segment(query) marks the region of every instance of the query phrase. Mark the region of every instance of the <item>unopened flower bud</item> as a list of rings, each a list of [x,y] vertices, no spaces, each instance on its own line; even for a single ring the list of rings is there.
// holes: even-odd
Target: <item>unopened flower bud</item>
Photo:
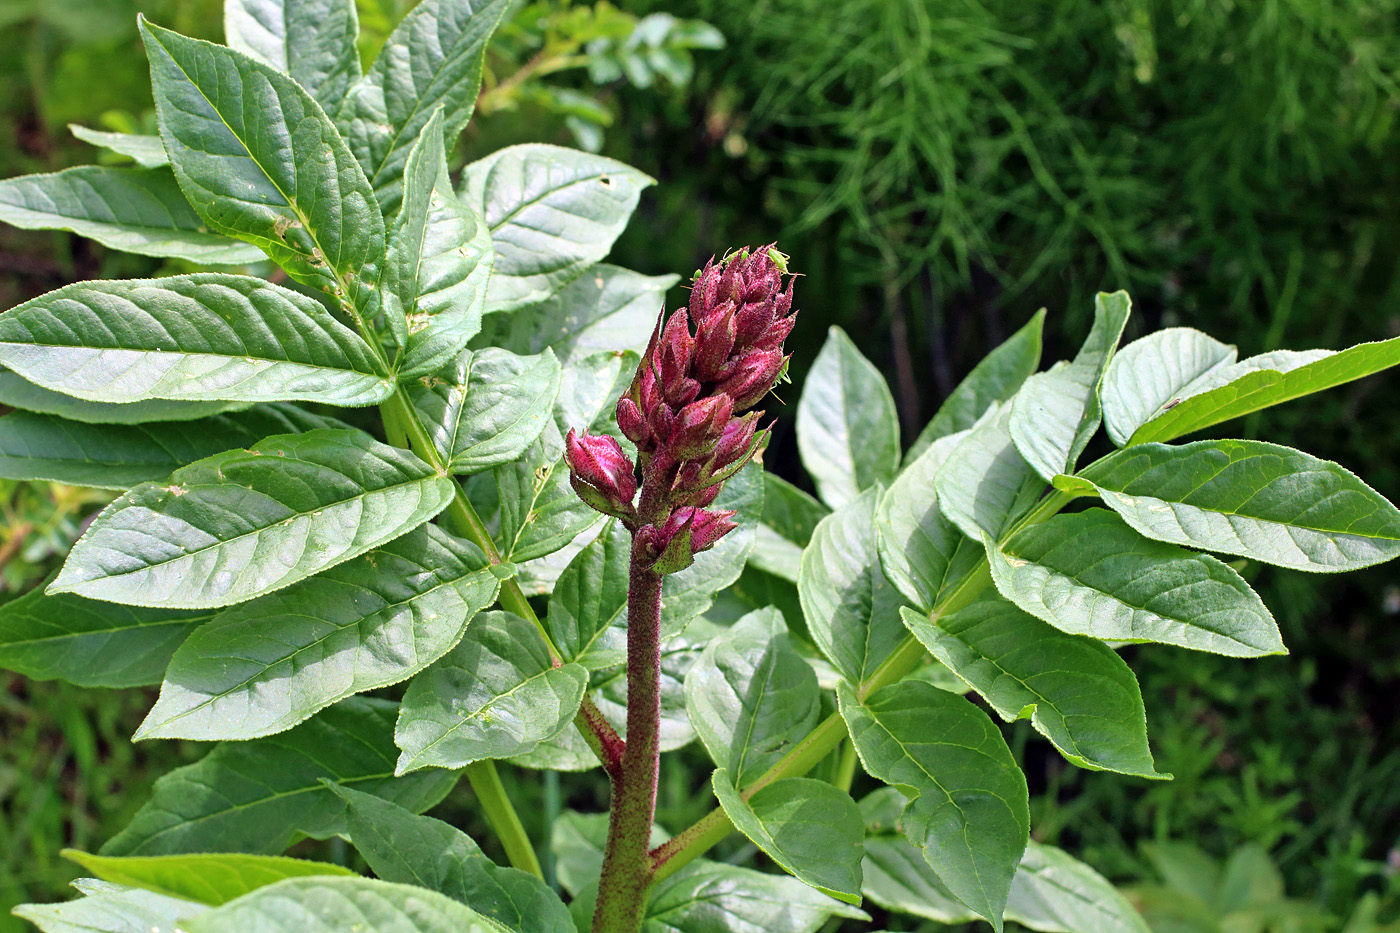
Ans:
[[[697,331],[694,370],[695,378],[706,383],[719,380],[721,371],[734,348],[736,337],[736,305],[726,301],[703,324]]]
[[[571,472],[571,484],[575,490],[590,506],[606,514],[627,518],[634,514],[632,503],[638,489],[633,464],[615,439],[606,435],[589,435],[586,431],[581,435],[571,428],[566,437],[566,456]]]
[[[691,403],[679,412],[665,445],[669,452],[677,461],[706,455],[720,438],[733,413],[733,399],[724,394],[716,394]]]
[[[618,400],[616,412],[618,424],[624,435],[637,445],[643,446],[650,442],[651,434],[646,421],[635,401],[626,395]]]
[[[687,506],[674,510],[662,526],[647,525],[637,531],[636,543],[650,564],[650,569],[659,574],[675,573],[688,567],[693,561],[694,555],[710,548],[721,538],[738,526],[731,519],[735,513],[731,511],[711,511],[706,509]]]
[[[786,359],[780,351],[752,351],[740,361],[736,371],[717,387],[717,391],[733,398],[733,410],[737,412],[753,406],[771,390]]]

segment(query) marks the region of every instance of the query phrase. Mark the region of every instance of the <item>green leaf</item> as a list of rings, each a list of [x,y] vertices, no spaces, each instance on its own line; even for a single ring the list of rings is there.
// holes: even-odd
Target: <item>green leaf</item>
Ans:
[[[250,403],[219,401],[192,402],[152,399],[140,402],[116,403],[95,402],[78,398],[38,386],[15,373],[0,369],[0,404],[36,413],[58,416],[68,420],[92,424],[135,424],[157,422],[194,420],[245,407]]]
[[[954,447],[935,477],[936,502],[940,511],[974,542],[984,534],[999,540],[1034,504],[1045,485],[1016,449],[1009,431],[1011,405],[993,405],[982,418]]]
[[[256,278],[215,273],[202,273],[149,280],[80,282],[43,295],[0,315],[0,363],[40,386],[93,401],[132,402],[161,398],[180,400],[278,401],[305,400],[351,406],[375,404],[388,396],[394,385],[372,349],[313,299]]]
[[[1120,642],[1155,642],[1238,657],[1252,657],[1286,653],[1275,621],[1258,597],[1235,571],[1218,559],[1141,537],[1111,510],[1094,509],[1057,516],[1016,533],[1001,549],[987,540],[987,551],[995,586],[1011,603],[1067,633]]]
[[[490,348],[463,352],[445,368],[407,386],[408,394],[433,439],[435,448],[451,472],[465,474],[475,473],[515,460],[536,441],[550,421],[561,380],[561,367],[549,349],[534,357],[523,357],[504,350]]]
[[[188,200],[210,228],[258,245],[297,281],[328,292],[364,311],[370,308],[385,252],[384,223],[370,187],[349,149],[319,105],[293,79],[271,67],[225,47],[179,35],[144,21],[140,25],[150,64],[159,126],[177,179]]]
[[[97,855],[66,848],[62,855],[105,881],[143,889],[212,906],[218,906],[259,888],[289,878],[316,876],[350,876],[354,873],[340,865],[279,856],[213,853],[135,857],[114,857]]]
[[[1350,472],[1336,464],[1287,447],[1247,440],[1207,440],[1175,447],[1159,444],[1141,444],[1116,452],[1087,467],[1078,478],[1089,483],[1108,505],[1139,533],[1156,540],[1242,556],[1268,563],[1305,571],[1340,572],[1383,562],[1400,554],[1400,510]]]
[[[485,51],[490,38],[510,3],[506,0],[425,0],[410,11],[389,36],[382,50],[362,79],[351,87],[335,118],[369,179],[380,204],[387,212],[402,196],[402,177],[409,150],[438,107],[443,111],[443,142],[449,150],[472,115],[479,91]]]
[[[0,667],[37,680],[63,679],[81,686],[119,688],[159,683],[172,655],[188,634],[211,618],[210,611],[167,610],[130,607],[68,595],[46,596],[42,586],[0,605]]]
[[[530,144],[505,148],[467,166],[463,175],[461,199],[485,217],[496,252],[496,262],[488,293],[487,313],[514,310],[549,298],[606,255],[636,206],[641,191],[655,180],[625,164],[603,157],[550,145]]]
[[[103,855],[128,856],[212,852],[280,853],[301,835],[323,838],[345,832],[344,805],[322,780],[384,797],[419,813],[440,801],[458,779],[456,774],[436,770],[396,779],[393,764],[398,751],[391,738],[398,704],[356,696],[329,708],[298,727],[280,735],[243,742],[220,744],[197,763],[173,770],[157,780],[151,796],[129,825],[103,847]]]
[[[788,873],[825,894],[859,906],[864,829],[858,807],[846,792],[826,782],[805,778],[786,778],[769,783],[746,799],[733,787],[731,773],[718,769],[712,778],[712,788],[724,811],[734,825]]]
[[[230,605],[276,590],[356,556],[408,532],[443,510],[452,497],[452,483],[407,451],[380,443],[357,431],[321,430],[269,438],[249,448],[218,454],[177,470],[166,484],[141,484],[103,510],[73,549],[49,592],[68,592],[125,604],[182,608],[204,608]]]
[[[1090,868],[1056,848],[1030,841],[1014,876],[1004,917],[1031,929],[1051,933],[1080,933],[1099,930],[1127,933],[1149,933],[1144,922],[1120,892]],[[859,805],[867,823],[864,893],[874,902],[889,909],[949,924],[960,924],[975,920],[975,915],[955,899],[933,873],[917,849],[898,832],[895,824],[906,799],[893,788],[882,788],[863,799]]]
[[[1025,779],[994,723],[968,701],[923,682],[907,681],[878,690],[862,703],[844,682],[836,688],[841,712],[867,772],[899,789],[911,799],[901,818],[906,836],[921,848],[932,871],[956,898],[999,929],[1014,872],[1027,845],[1029,829],[1028,793]]]
[[[354,0],[226,0],[224,7],[224,27],[227,46],[291,77],[329,112],[341,105],[351,84],[361,77],[360,61],[356,46],[359,30]]]
[[[879,500],[874,517],[881,568],[891,583],[913,604],[925,610],[931,610],[943,590],[958,577],[962,562],[955,566],[954,559],[967,539],[940,509],[935,484],[937,475],[964,437],[965,431],[940,437],[931,443],[924,452],[903,470]]]
[[[967,923],[977,919],[977,914],[958,901],[932,871],[920,848],[909,842],[897,828],[898,818],[909,801],[893,787],[883,787],[866,796],[858,803],[865,822],[862,893],[876,904],[889,910],[909,914],[947,924]]]
[[[1224,421],[1346,383],[1400,364],[1400,336],[1386,340],[1360,344],[1341,351],[1277,351],[1253,357],[1213,371],[1192,393],[1177,404],[1166,403],[1163,411],[1135,430],[1128,443],[1164,442]]]
[[[570,427],[582,431],[586,427],[591,434],[607,433],[620,441],[626,450],[632,450],[632,444],[622,434],[616,423],[616,402],[629,386],[640,362],[639,355],[630,351],[604,351],[581,358],[575,357],[562,372],[559,392],[555,405],[554,418],[557,429],[553,436],[559,452],[563,451],[563,439]]]
[[[1130,301],[1125,291],[1110,294],[1100,293],[1095,300],[1095,320],[1089,336],[1072,362],[1056,364],[1050,371],[1030,376],[1011,402],[1010,433],[1022,457],[1048,482],[1061,473],[1072,473],[1078,458],[1099,426],[1101,415],[1099,389],[1130,312]]]
[[[643,352],[664,300],[664,293],[679,281],[678,275],[651,276],[599,262],[527,313],[489,316],[485,335],[488,343],[524,354],[534,354],[550,348],[564,365],[594,353],[621,350]]]
[[[794,583],[798,580],[802,552],[809,542],[818,522],[831,512],[829,508],[790,483],[766,471],[763,475],[764,489],[764,507],[761,524],[757,527],[755,547],[749,562],[755,567]]]
[[[377,877],[385,881],[412,884],[443,894],[469,906],[514,933],[553,933],[570,929],[569,913],[560,900],[541,880],[519,869],[497,867],[466,834],[439,820],[417,814],[386,800],[345,787],[334,788],[347,804],[347,824],[351,840]]]
[[[265,260],[261,250],[209,231],[186,200],[170,171],[85,166],[51,174],[21,176],[0,181],[0,221],[28,230],[66,230],[93,239],[111,249],[158,257],[175,257],[212,265],[241,265]]]
[[[826,896],[796,879],[699,859],[653,886],[641,933],[814,933],[832,916],[864,920],[871,919],[863,911]]]
[[[74,885],[84,887],[101,885],[102,889],[76,900],[57,904],[23,904],[13,909],[12,914],[34,924],[44,933],[178,933],[184,922],[208,910],[206,906],[182,899],[173,898],[138,889],[125,888],[100,882],[80,881]]]
[[[710,642],[687,673],[684,684],[686,710],[692,724],[715,763],[741,787],[750,783],[783,757],[818,724],[822,711],[816,674],[791,643],[782,614],[769,607],[747,614],[719,637]]]
[[[1005,916],[1033,930],[1049,933],[1079,933],[1087,930],[1120,931],[1124,933],[1151,933],[1146,922],[1122,893],[1096,871],[1057,848],[1030,841],[1013,882]]]
[[[455,358],[479,330],[495,255],[485,223],[453,193],[443,148],[441,111],[435,111],[408,155],[404,178],[406,195],[391,235],[383,280],[385,314],[403,351],[400,379],[405,380],[432,372]]]
[[[183,927],[189,933],[343,933],[350,930],[372,930],[376,933],[507,933],[511,932],[453,899],[419,887],[359,877],[290,879],[261,889],[184,922]]]
[[[248,739],[283,731],[347,696],[405,681],[455,647],[475,615],[494,602],[500,585],[479,549],[426,524],[395,540],[288,588],[223,611],[193,634],[175,654],[163,681],[160,697],[133,738]]]
[[[969,374],[943,402],[934,417],[923,430],[903,458],[906,464],[915,461],[931,443],[939,438],[971,428],[993,403],[1008,402],[1039,366],[1045,310],[1041,309],[1019,330],[980,361]]]
[[[882,491],[877,487],[868,490],[820,522],[802,558],[798,587],[803,611],[811,637],[839,672],[854,684],[864,684],[907,636],[897,614],[903,599],[884,577],[876,552],[874,509]]]
[[[158,423],[147,425],[94,425],[26,412],[15,412],[0,419],[0,478],[33,481],[48,481],[108,489],[126,489],[144,481],[161,479],[187,463],[232,448],[249,446],[269,435],[301,432],[340,424],[336,420],[315,415],[291,405],[273,404],[196,421]]]
[[[899,426],[894,401],[882,375],[860,352],[841,329],[834,326],[808,374],[797,409],[796,425],[798,446],[803,465],[814,479],[821,499],[835,509],[842,506],[876,483],[888,483],[896,474],[900,460]]]
[[[483,614],[454,649],[409,685],[394,737],[402,751],[397,768],[399,774],[427,767],[459,768],[478,760],[509,757],[529,752],[568,726],[578,709],[588,682],[587,670],[574,663],[553,667],[545,641],[531,623],[508,612]]]
[[[75,138],[93,145],[131,158],[142,168],[156,168],[168,165],[169,160],[159,136],[153,135],[101,131],[75,124],[69,124],[68,128]]]
[[[1105,429],[1115,444],[1122,447],[1138,429],[1171,406],[1209,386],[1220,372],[1233,366],[1237,360],[1236,349],[1192,328],[1176,327],[1157,331],[1127,345],[1116,356],[1106,372],[1101,390]]]
[[[625,627],[630,559],[630,537],[617,521],[608,521],[596,538],[578,552],[560,576],[551,594],[544,624],[552,641],[566,661],[578,661],[591,670],[622,662],[626,658]]]
[[[954,614],[932,621],[928,616],[902,609],[905,625],[936,658],[981,695],[1005,722],[1029,717],[1034,727],[1049,739],[1067,760],[1079,766],[1151,778],[1170,778],[1156,771],[1148,745],[1144,704],[1134,674],[1114,651],[1098,640],[1065,634],[1000,599],[983,599]]]

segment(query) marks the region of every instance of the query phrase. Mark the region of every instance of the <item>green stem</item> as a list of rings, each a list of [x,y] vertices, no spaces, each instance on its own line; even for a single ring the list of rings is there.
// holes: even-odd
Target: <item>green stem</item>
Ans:
[[[803,775],[833,751],[848,734],[846,725],[839,713],[833,713],[786,755],[739,793],[746,800],[759,790],[779,779]],[[716,808],[696,823],[653,851],[653,883],[669,876],[723,840],[734,827],[720,808]],[[881,688],[897,683],[919,666],[926,657],[926,650],[914,637],[909,635],[855,692],[862,701]],[[991,582],[990,568],[985,556],[929,614],[935,621],[971,604]],[[1045,498],[1027,515],[1002,536],[1003,541],[1022,527],[1048,518],[1073,499],[1075,495],[1057,490]]]
[[[834,785],[843,791],[849,793],[853,782],[858,758],[854,742],[848,739],[841,745],[841,755]]]
[[[512,803],[509,798],[493,761],[487,760],[472,764],[465,769],[466,776],[492,827],[501,841],[511,865],[542,879],[544,874],[534,849]]]

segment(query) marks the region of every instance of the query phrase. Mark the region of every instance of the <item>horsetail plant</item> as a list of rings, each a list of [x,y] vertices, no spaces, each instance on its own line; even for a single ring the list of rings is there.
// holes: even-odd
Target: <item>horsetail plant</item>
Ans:
[[[0,181],[0,218],[24,228],[63,229],[176,264],[154,279],[75,282],[0,315],[0,478],[101,487],[115,494],[46,585],[0,605],[0,667],[95,688],[161,687],[136,739],[216,741],[201,760],[161,777],[141,810],[98,853],[70,852],[87,873],[76,901],[16,909],[42,930],[330,931],[688,933],[865,929],[866,905],[947,923],[1013,920],[1036,931],[1146,931],[1141,917],[1105,879],[1061,849],[1032,841],[1026,778],[1004,735],[1021,718],[1073,766],[1158,781],[1141,693],[1120,647],[1165,645],[1250,659],[1286,652],[1276,623],[1239,571],[1249,565],[1341,573],[1400,554],[1400,510],[1341,466],[1275,443],[1218,438],[1218,425],[1400,363],[1400,337],[1348,348],[1247,356],[1195,330],[1171,327],[1118,348],[1131,311],[1125,293],[1099,295],[1092,330],[1076,356],[1040,372],[1042,313],[974,368],[906,451],[886,381],[837,328],[811,366],[795,412],[797,447],[817,496],[763,470],[759,403],[786,371],[785,341],[795,322],[786,258],[772,247],[730,254],[697,273],[687,306],[656,319],[673,276],[646,276],[602,262],[652,178],[611,159],[546,145],[517,146],[475,158],[453,179],[447,159],[476,104],[485,47],[509,0],[423,0],[362,69],[352,0],[226,0],[228,48],[143,23],[161,136],[112,142],[144,156],[139,167],[90,166]],[[717,806],[687,827],[657,811],[658,761],[697,740],[715,767],[707,776],[672,758],[683,785],[708,785]],[[546,769],[577,799],[609,780],[612,814],[516,810]],[[426,815],[464,779],[504,868],[461,829]],[[347,839],[375,877],[283,852],[302,839]],[[761,866],[704,857],[737,830],[765,855]]]

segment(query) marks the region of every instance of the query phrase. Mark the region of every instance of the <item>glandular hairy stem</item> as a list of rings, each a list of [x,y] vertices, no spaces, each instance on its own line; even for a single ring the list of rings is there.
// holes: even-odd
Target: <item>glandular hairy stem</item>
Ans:
[[[662,576],[646,567],[651,562],[633,542],[628,608],[627,714],[626,743],[619,771],[612,784],[609,832],[592,928],[595,933],[633,933],[641,927],[652,873],[649,841],[655,810],[659,768],[660,686],[660,625]]]

